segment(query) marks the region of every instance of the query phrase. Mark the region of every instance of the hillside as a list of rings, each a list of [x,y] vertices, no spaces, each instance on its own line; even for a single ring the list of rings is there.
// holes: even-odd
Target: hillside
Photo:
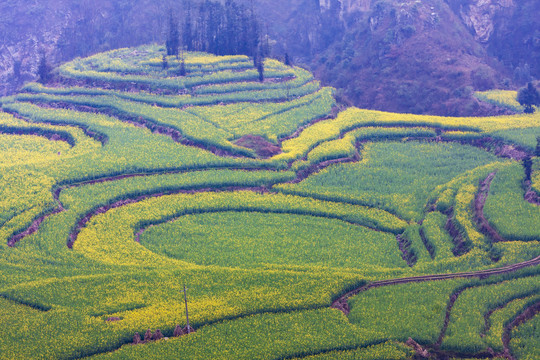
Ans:
[[[340,89],[339,100],[364,108],[392,111],[449,115],[485,115],[502,113],[500,109],[481,103],[471,96],[473,91],[495,88],[514,89],[527,81],[540,78],[539,18],[535,15],[540,11],[538,2],[533,0],[513,1],[437,0],[400,2],[392,0],[363,1],[311,0],[279,1],[255,0],[253,6],[261,19],[263,31],[270,35],[274,56],[282,59],[286,51],[299,63],[311,69],[324,84]],[[181,18],[184,14],[180,2],[167,1],[157,2],[143,0],[129,1],[50,1],[30,2],[18,0],[10,0],[0,3],[0,37],[0,94],[13,92],[25,81],[35,79],[40,52],[44,49],[53,64],[59,64],[79,56],[87,56],[100,51],[163,40],[167,24],[167,12],[170,8]],[[241,1],[250,7],[250,1]]]
[[[0,337],[0,359],[411,359],[420,356],[525,359],[538,357],[540,242],[540,161],[534,154],[540,132],[540,113],[468,118],[428,116],[336,107],[333,88],[322,87],[309,71],[266,59],[263,83],[250,58],[243,56],[217,56],[194,52],[185,53],[186,76],[178,76],[181,61],[171,56],[163,67],[164,48],[158,44],[114,50],[62,64],[50,84],[29,83],[16,96],[0,99],[0,324],[8,335]],[[522,159],[532,157],[530,181],[525,173]]]

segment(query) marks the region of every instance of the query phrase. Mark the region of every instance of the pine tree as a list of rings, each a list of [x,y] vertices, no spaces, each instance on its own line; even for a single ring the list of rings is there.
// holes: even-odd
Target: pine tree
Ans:
[[[257,69],[259,76],[259,81],[262,82],[264,81],[264,59],[261,55],[260,57],[258,57]]]
[[[163,55],[162,60],[162,69],[164,70],[168,69],[168,62],[166,56],[167,55]]]
[[[290,66],[291,66],[291,63],[288,53],[285,53],[285,59],[284,61],[285,65]]]
[[[38,74],[39,78],[38,81],[43,84],[45,84],[49,81],[50,77],[50,68],[47,62],[46,56],[44,50],[41,54],[40,60],[38,68]]]
[[[249,29],[250,35],[249,49],[250,53],[249,56],[253,56],[254,60],[254,62],[257,56],[257,51],[259,46],[260,38],[259,23],[252,6],[251,10],[250,23]]]
[[[184,3],[185,17],[182,35],[183,43],[184,47],[189,51],[194,50],[193,38],[192,25],[191,16],[192,18],[191,0],[185,0]]]
[[[179,44],[180,46],[179,37],[179,32],[177,22],[173,15],[171,10],[169,14],[169,31],[168,36],[166,42],[167,55],[173,55],[178,56],[179,52]]]
[[[521,105],[525,107],[524,113],[533,113],[534,111],[533,105],[540,106],[540,94],[536,88],[535,88],[531,82],[529,82],[526,87],[520,89],[518,93],[517,100]]]
[[[179,74],[181,76],[186,76],[186,72],[185,61],[183,58],[180,65]]]
[[[527,181],[531,181],[532,167],[533,164],[530,156],[527,156],[527,157],[523,159],[523,165],[525,172],[525,180]]]

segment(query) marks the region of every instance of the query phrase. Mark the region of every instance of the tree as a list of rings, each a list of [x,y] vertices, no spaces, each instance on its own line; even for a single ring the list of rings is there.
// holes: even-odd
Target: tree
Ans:
[[[182,59],[179,71],[179,75],[182,76],[186,76],[186,72],[185,61],[182,57]]]
[[[165,70],[168,68],[168,62],[166,56],[167,55],[163,55],[162,60],[162,69]]]
[[[257,70],[259,74],[259,81],[262,82],[264,81],[264,59],[261,55],[259,58],[258,56],[257,69]]]
[[[289,66],[293,66],[291,64],[291,61],[288,53],[285,53],[285,59],[284,61],[285,65]]]
[[[527,181],[531,181],[532,167],[533,164],[530,156],[528,156],[523,159],[523,165],[525,172],[525,180]]]
[[[537,143],[535,151],[535,155],[538,157],[540,157],[540,136],[538,136],[536,140],[537,140]]]
[[[169,17],[169,31],[166,42],[167,55],[173,55],[178,56],[179,52],[179,47],[180,43],[179,38],[179,32],[177,22],[173,15],[171,10]]]
[[[39,78],[38,81],[43,84],[47,83],[49,81],[50,77],[50,68],[47,62],[45,53],[44,50],[41,54],[40,60],[38,68],[38,74]]]
[[[191,17],[192,17],[191,0],[186,0],[188,1],[184,1],[184,5],[185,17],[183,29],[182,40],[183,38],[183,44],[188,51],[194,50],[193,37]]]
[[[521,88],[518,93],[517,100],[521,105],[525,107],[524,113],[533,113],[534,111],[533,105],[540,106],[540,95],[538,91],[530,81],[526,87]]]

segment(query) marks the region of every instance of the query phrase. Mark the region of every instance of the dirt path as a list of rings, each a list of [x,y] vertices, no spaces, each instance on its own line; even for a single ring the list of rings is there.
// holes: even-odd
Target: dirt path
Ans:
[[[489,192],[491,183],[495,176],[497,172],[492,172],[482,181],[480,183],[479,189],[475,197],[474,204],[474,218],[478,225],[479,229],[483,234],[487,236],[494,242],[502,242],[507,241],[501,237],[496,230],[491,226],[485,216],[483,211]]]
[[[417,259],[416,254],[412,253],[410,249],[411,244],[409,240],[403,236],[398,234],[397,236],[396,234],[396,239],[399,249],[400,250],[402,259],[406,262],[409,267],[413,267],[416,263]]]
[[[456,256],[460,256],[466,253],[470,250],[462,235],[456,227],[453,221],[454,211],[451,207],[448,213],[447,218],[445,225],[445,229],[449,234],[452,238],[452,242],[454,243],[454,248],[453,246],[452,253]]]
[[[510,346],[511,334],[512,330],[520,325],[533,318],[536,314],[540,313],[540,301],[538,301],[526,309],[511,322],[505,327],[502,337],[503,347],[503,356],[510,360],[515,360],[515,357],[511,353]]]
[[[355,289],[348,292],[337,299],[332,303],[331,307],[342,311],[345,315],[349,315],[350,309],[348,303],[349,298],[369,289],[385,286],[415,282],[433,281],[459,278],[486,277],[514,272],[523,268],[539,265],[540,263],[540,256],[538,256],[533,259],[526,261],[501,267],[476,271],[445,274],[426,275],[376,281]]]
[[[436,344],[435,342],[434,346],[435,349],[439,349],[446,334],[446,333],[450,320],[451,313],[454,305],[461,293],[467,289],[463,288],[456,291],[456,292],[452,293],[447,304],[447,306],[445,314],[445,319],[438,338]]]

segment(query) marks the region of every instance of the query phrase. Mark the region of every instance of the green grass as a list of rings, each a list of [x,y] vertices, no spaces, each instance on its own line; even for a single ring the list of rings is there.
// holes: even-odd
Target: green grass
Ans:
[[[540,207],[524,200],[524,192],[521,183],[524,178],[524,172],[523,168],[518,162],[500,169],[497,173],[491,184],[488,198],[485,205],[484,212],[488,220],[506,240],[520,240],[527,241],[540,240],[540,235],[538,231],[538,224],[540,224]]]
[[[284,314],[276,314],[259,315],[235,321],[221,323],[211,327],[201,329],[194,334],[144,346],[125,346],[119,351],[107,355],[97,356],[91,359],[145,359],[150,357],[169,358],[179,356],[184,359],[209,359],[213,358],[228,359],[277,359],[291,356],[303,356],[341,348],[351,348],[370,345],[383,341],[379,340],[367,340],[373,335],[370,331],[351,326],[340,311],[325,309],[313,311]],[[291,351],[286,349],[295,349]]]
[[[388,142],[386,143],[366,143],[362,152],[363,160],[357,163],[334,165],[307,179],[296,185],[281,185],[276,187],[281,191],[296,194],[303,194],[337,200],[358,203],[382,208],[408,220],[420,220],[429,194],[436,186],[445,183],[463,172],[496,160],[495,156],[475,148],[450,144],[441,144],[408,142],[402,143]]]
[[[498,306],[504,305],[515,299],[526,297],[536,294],[540,291],[540,286],[537,276],[511,280],[497,284],[470,288],[464,291],[459,297],[453,307],[447,332],[442,344],[442,349],[465,351],[469,353],[474,353],[484,350],[487,346],[486,341],[479,335],[484,327],[484,314]],[[502,344],[499,339],[498,347],[501,348]]]
[[[510,344],[510,348],[512,352],[518,359],[533,360],[540,357],[540,315],[536,315],[532,319],[521,325],[512,331]]]
[[[309,71],[265,59],[266,81],[259,83],[251,59],[243,56],[218,57],[192,51],[185,54],[187,77],[175,76],[180,62],[169,56],[169,70],[161,70],[163,46],[149,45],[103,53],[69,62],[56,71],[58,81],[52,87],[28,83],[21,94],[0,100],[4,112],[0,113],[0,325],[6,331],[0,338],[0,359],[71,359],[94,355],[98,358],[285,359],[400,359],[412,357],[411,350],[402,344],[409,336],[424,344],[432,344],[438,336],[450,294],[461,286],[485,286],[489,280],[459,280],[390,286],[362,292],[351,300],[350,318],[329,307],[338,296],[369,281],[416,275],[476,270],[527,260],[540,254],[537,240],[520,241],[525,233],[538,237],[534,216],[517,208],[523,204],[518,165],[462,143],[490,136],[530,150],[540,125],[538,114],[480,118],[452,118],[388,113],[350,108],[326,120],[311,123],[336,111],[332,88],[322,88]],[[480,180],[495,170],[509,175],[510,182],[496,176],[486,209],[490,221],[505,227],[502,214],[529,227],[507,228],[511,242],[492,244],[477,231],[470,206]],[[511,276],[536,275],[532,269],[493,280],[510,284],[499,292],[508,306],[492,314],[492,326],[484,343],[496,345],[503,326],[531,296],[520,293],[524,280],[511,280]],[[187,337],[130,347],[134,333],[158,328],[170,337],[176,324],[185,325],[182,285],[187,284],[190,319],[197,332]],[[243,134],[260,135],[284,150],[270,159],[257,159],[254,151],[233,144]],[[462,256],[452,255],[453,244],[445,228],[448,213],[472,248]],[[310,167],[342,156],[358,162],[331,166],[296,184],[290,183]],[[522,357],[535,355],[533,331],[521,326],[516,332]],[[176,142],[169,136],[135,125],[127,119],[179,130],[183,142]],[[6,242],[39,217],[49,214],[35,231],[10,248]],[[412,268],[403,261],[395,235],[401,235],[417,262]],[[495,297],[482,296],[473,309],[492,307]],[[98,215],[95,211],[113,203],[119,206]],[[462,312],[473,328],[478,325],[466,310]],[[60,204],[53,199],[55,191],[64,210],[50,215]],[[78,230],[72,250],[66,244]],[[145,228],[140,243],[135,242],[136,234]],[[517,292],[527,297],[510,301]],[[453,318],[460,329],[468,326]]]
[[[445,215],[438,212],[429,212],[426,216],[423,222],[422,227],[428,242],[433,248],[434,255],[436,260],[454,257],[453,256],[452,250],[453,246],[451,236],[445,231],[445,227],[447,219]]]
[[[517,100],[517,91],[501,90],[488,90],[490,91],[475,92],[474,96],[481,100],[492,104],[498,106],[512,110],[512,111],[521,113],[524,109]]]
[[[417,283],[403,284],[371,289],[360,294],[349,301],[351,309],[349,320],[359,328],[376,329],[384,337],[400,341],[405,341],[410,337],[422,344],[432,344],[436,342],[444,322],[446,305],[450,296],[456,288],[466,283],[467,280],[459,280],[440,281],[425,283]]]
[[[362,268],[368,265],[389,266],[399,267],[404,265],[397,249],[397,245],[393,234],[378,232],[340,221],[300,215],[234,212],[183,216],[172,222],[149,228],[141,238],[141,244],[154,252],[196,264],[241,267],[261,266],[265,264],[274,264],[285,265],[290,264],[329,267]]]

